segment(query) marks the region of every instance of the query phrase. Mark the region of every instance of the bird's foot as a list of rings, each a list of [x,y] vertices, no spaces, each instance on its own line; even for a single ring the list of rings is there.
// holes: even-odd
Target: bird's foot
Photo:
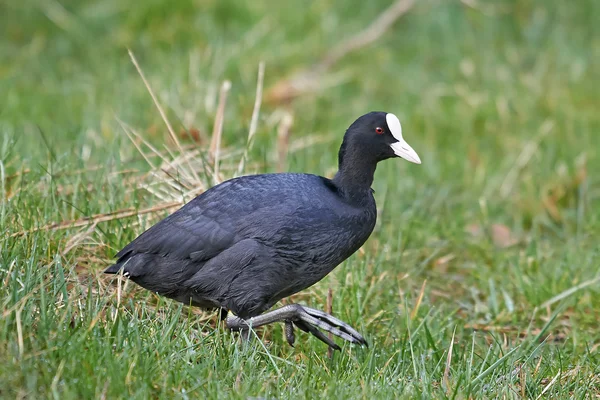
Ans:
[[[285,338],[292,347],[295,341],[294,325],[300,329],[311,334],[335,350],[340,350],[339,346],[322,332],[319,329],[329,332],[342,339],[352,343],[367,346],[367,342],[356,330],[346,323],[322,311],[297,304],[290,304],[267,313],[245,320],[235,316],[228,316],[226,320],[226,325],[229,329],[242,331],[276,322],[285,322]]]

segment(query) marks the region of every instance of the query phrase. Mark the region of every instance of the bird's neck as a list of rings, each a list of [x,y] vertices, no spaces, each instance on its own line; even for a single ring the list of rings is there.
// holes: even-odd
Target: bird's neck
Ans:
[[[349,152],[343,146],[340,152],[339,159],[339,169],[333,180],[334,183],[346,198],[354,202],[360,202],[367,201],[371,196],[371,186],[373,182],[376,168],[376,162],[369,157],[362,155],[359,151]]]

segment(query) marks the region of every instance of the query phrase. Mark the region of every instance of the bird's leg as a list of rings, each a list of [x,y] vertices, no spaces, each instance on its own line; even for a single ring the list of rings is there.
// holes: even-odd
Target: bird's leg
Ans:
[[[223,321],[226,320],[227,316],[229,311],[225,308],[220,308],[219,317],[219,321]]]
[[[292,323],[302,330],[310,333],[336,350],[341,348],[317,329],[321,329],[331,333],[349,342],[366,346],[367,342],[356,330],[344,322],[324,312],[297,304],[290,304],[280,308],[246,320],[235,316],[228,316],[226,320],[226,325],[229,329],[242,331],[250,328],[254,328],[277,322],[286,322],[286,338],[289,344],[293,345],[295,339]]]
[[[250,328],[248,327],[242,327],[238,329],[240,333],[240,338],[242,342],[248,342],[250,339]],[[219,313],[219,322],[221,322],[225,321],[225,325],[230,329],[231,329],[228,324],[227,319],[228,321],[229,310],[225,308],[220,308]],[[293,344],[293,339],[292,342]]]

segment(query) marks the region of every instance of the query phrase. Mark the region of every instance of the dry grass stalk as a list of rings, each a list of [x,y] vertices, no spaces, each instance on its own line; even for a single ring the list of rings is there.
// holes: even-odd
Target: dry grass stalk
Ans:
[[[377,17],[367,28],[348,38],[332,49],[328,51],[321,61],[309,68],[299,71],[290,78],[279,81],[268,91],[267,100],[272,103],[286,103],[304,94],[318,91],[336,84],[340,79],[335,79],[328,84],[325,74],[340,60],[347,55],[371,44],[380,38],[400,17],[408,12],[414,4],[415,0],[397,0]]]
[[[277,144],[277,172],[283,172],[286,168],[287,156],[289,152],[289,145],[290,131],[293,124],[293,116],[290,111],[286,111],[283,115],[278,127]]]
[[[68,220],[50,224],[30,230],[17,232],[12,234],[11,237],[19,237],[31,233],[42,231],[58,230],[72,228],[87,226],[91,224],[97,224],[101,222],[105,222],[135,216],[142,215],[159,211],[171,209],[182,206],[182,202],[169,202],[140,210],[132,209],[126,209],[108,213],[97,214],[75,220]]]
[[[168,120],[164,111],[147,80],[132,51],[129,48],[128,51],[130,58],[148,91],[164,122],[172,139],[181,153],[183,153],[183,150],[179,141],[169,121]],[[194,178],[199,181],[199,177],[196,174],[193,168],[192,169],[190,165],[190,171],[194,174]]]
[[[123,130],[147,163],[152,169],[146,174],[146,178],[152,178],[148,184],[142,180],[141,184],[139,178],[135,181],[139,188],[143,188],[163,201],[174,201],[182,198],[182,194],[199,192],[204,191],[206,186],[204,182],[194,177],[196,168],[201,169],[204,167],[202,159],[198,157],[200,153],[198,150],[185,151],[179,155],[175,155],[167,149],[168,157],[160,152],[133,129],[118,119],[117,119]],[[169,189],[161,188],[162,195],[151,187],[163,184]],[[140,145],[140,143],[150,150],[151,154],[146,154]],[[150,159],[154,157],[162,161],[158,166]],[[191,163],[196,162],[200,162],[198,166]]]
[[[226,103],[228,93],[231,88],[231,82],[226,79],[221,86],[219,97],[219,101],[213,130],[209,154],[214,163],[213,172],[213,176],[214,184],[217,184],[221,182],[219,175],[219,167],[221,144],[223,126]]]
[[[237,174],[238,176],[242,174],[244,170],[246,161],[248,157],[248,154],[252,147],[254,141],[254,137],[257,130],[259,114],[262,102],[263,85],[264,79],[265,63],[260,61],[258,69],[257,83],[255,100],[249,130],[246,147],[238,165]]]
[[[452,358],[453,352],[453,347],[455,339],[456,327],[453,332],[453,333],[450,345],[448,352],[445,368],[443,376],[443,384],[445,388],[447,394],[449,395],[451,390],[449,382],[449,378]]]
[[[414,319],[417,315],[424,296],[427,280],[424,280],[416,303],[415,306],[412,311],[410,316],[411,320],[415,320]]]
[[[329,314],[329,315],[333,315],[332,312],[333,296],[333,292],[331,287],[329,287],[328,290],[326,308],[325,312]],[[332,359],[334,353],[333,349],[329,345],[327,349],[327,354],[330,359]],[[333,339],[333,335],[330,331],[328,334],[329,339]]]
[[[562,370],[559,370],[555,376],[553,378],[543,389],[536,399],[536,400],[542,398],[545,393],[556,383],[562,372]]]
[[[64,258],[71,250],[79,245],[95,231],[97,223],[92,223],[90,226],[69,238],[62,251],[61,254]]]
[[[359,32],[346,40],[336,47],[318,64],[317,69],[322,70],[327,70],[345,56],[353,52],[371,44],[380,38],[396,21],[399,18],[410,10],[414,4],[414,0],[397,0],[374,20],[365,30]]]

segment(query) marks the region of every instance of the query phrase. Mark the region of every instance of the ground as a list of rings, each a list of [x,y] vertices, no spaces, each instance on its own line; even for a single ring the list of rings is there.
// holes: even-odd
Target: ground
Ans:
[[[340,43],[369,26],[392,1],[328,0],[296,2],[201,0],[126,2],[118,0],[92,1],[5,1],[0,14],[0,352],[0,398],[597,398],[600,394],[599,328],[600,300],[600,154],[600,43],[596,21],[600,20],[600,2],[592,0],[419,1],[372,44],[343,56],[322,74],[312,75],[316,87],[289,100],[288,78],[325,58]],[[244,344],[217,324],[216,315],[180,305],[102,273],[117,251],[147,227],[212,184],[236,175],[285,170],[333,175],[343,130],[357,117],[373,109],[397,113],[403,124],[404,136],[423,159],[420,166],[393,159],[378,166],[374,187],[379,213],[377,228],[364,247],[318,284],[291,299],[324,310],[331,289],[333,314],[363,331],[371,347],[345,346],[330,359],[322,342],[299,333],[295,349],[287,345],[280,325],[255,332],[260,339]],[[260,62],[265,66],[260,113],[254,112]],[[127,50],[131,51],[146,79],[146,84]],[[148,89],[165,113],[163,118]]]

